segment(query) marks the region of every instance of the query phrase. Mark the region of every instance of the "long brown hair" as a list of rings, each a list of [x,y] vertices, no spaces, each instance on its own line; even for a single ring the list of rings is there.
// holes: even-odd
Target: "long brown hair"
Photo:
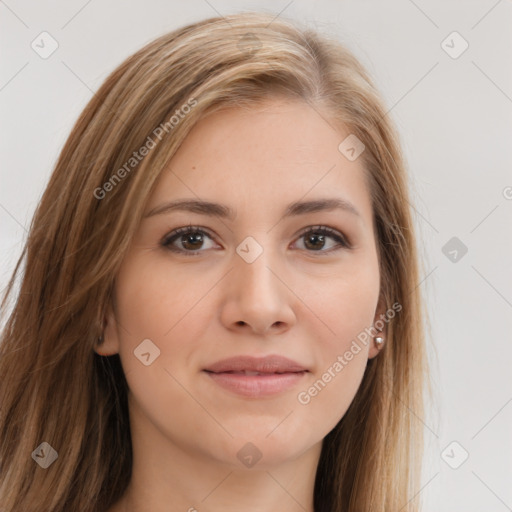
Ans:
[[[364,143],[363,159],[372,198],[381,276],[381,299],[388,308],[397,301],[403,309],[388,325],[386,345],[376,358],[369,360],[360,388],[346,414],[324,440],[316,478],[314,501],[316,512],[418,511],[412,496],[419,490],[423,436],[422,426],[424,381],[427,371],[424,328],[425,314],[419,287],[419,264],[409,203],[409,186],[398,138],[372,82],[360,63],[337,41],[264,13],[247,13],[209,19],[183,27],[149,43],[114,70],[87,105],[72,130],[35,213],[26,242],[1,304],[4,314],[18,274],[23,269],[18,295],[2,331],[0,350],[0,501],[3,511],[94,512],[106,510],[122,496],[131,477],[132,456],[127,403],[127,385],[118,354],[103,358],[92,350],[102,331],[102,317],[112,297],[113,282],[159,175],[195,123],[204,116],[220,108],[251,106],[278,94],[306,101],[334,125],[341,123]],[[55,462],[44,470],[31,455],[45,441],[59,454]]]

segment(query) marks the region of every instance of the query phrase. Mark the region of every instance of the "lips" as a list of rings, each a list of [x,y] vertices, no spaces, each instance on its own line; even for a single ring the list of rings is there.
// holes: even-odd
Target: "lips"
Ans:
[[[215,373],[229,373],[243,375],[259,375],[274,374],[295,373],[308,372],[308,369],[297,362],[283,356],[275,355],[272,355],[261,358],[257,358],[252,356],[239,356],[221,360],[209,365],[204,371]]]
[[[249,356],[240,356],[218,361],[203,370],[204,374],[215,384],[228,391],[244,398],[257,399],[271,398],[294,388],[304,379],[309,370],[297,362],[282,356],[272,355],[261,358]]]

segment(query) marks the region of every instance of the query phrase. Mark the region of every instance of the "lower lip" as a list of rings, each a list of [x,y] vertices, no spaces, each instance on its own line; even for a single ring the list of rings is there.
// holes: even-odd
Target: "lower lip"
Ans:
[[[302,372],[277,374],[255,375],[247,375],[231,373],[219,373],[205,372],[212,380],[222,387],[242,396],[256,398],[273,395],[290,389],[297,385],[303,378],[307,371]]]

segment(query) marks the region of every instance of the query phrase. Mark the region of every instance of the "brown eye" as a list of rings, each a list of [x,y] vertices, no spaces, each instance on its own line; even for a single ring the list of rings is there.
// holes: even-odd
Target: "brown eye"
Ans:
[[[173,231],[162,240],[161,245],[171,251],[186,255],[196,255],[214,246],[205,247],[205,243],[209,240],[213,243],[213,238],[208,232],[199,227],[190,225]],[[310,253],[329,254],[342,248],[350,249],[351,245],[343,235],[335,230],[325,226],[308,227],[299,237],[299,239],[304,239],[303,247],[298,247]]]
[[[318,227],[309,228],[305,231],[303,231],[299,238],[304,239],[304,247],[308,252],[329,253],[337,250],[342,247],[347,249],[351,247],[345,237],[335,230],[324,226],[316,226]],[[334,240],[336,243],[332,246],[325,249],[328,239]]]
[[[203,245],[205,244],[205,238],[212,240],[211,236],[207,232],[200,228],[192,226],[187,226],[189,227],[180,228],[174,231],[165,237],[161,244],[163,246],[174,252],[192,255],[196,254],[204,249]]]

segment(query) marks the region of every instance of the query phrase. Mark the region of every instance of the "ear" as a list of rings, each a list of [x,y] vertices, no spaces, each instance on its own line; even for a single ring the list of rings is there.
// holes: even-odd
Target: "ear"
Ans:
[[[115,315],[111,302],[109,302],[103,321],[101,333],[103,339],[96,342],[94,350],[98,355],[105,356],[113,355],[119,352],[119,338]]]
[[[385,314],[386,310],[384,300],[381,296],[378,304],[372,326],[371,332],[375,332],[375,336],[371,337],[368,358],[371,359],[377,356],[387,342],[387,327],[386,316]],[[377,336],[379,336],[384,339],[383,344],[379,347],[375,341],[374,341]]]

